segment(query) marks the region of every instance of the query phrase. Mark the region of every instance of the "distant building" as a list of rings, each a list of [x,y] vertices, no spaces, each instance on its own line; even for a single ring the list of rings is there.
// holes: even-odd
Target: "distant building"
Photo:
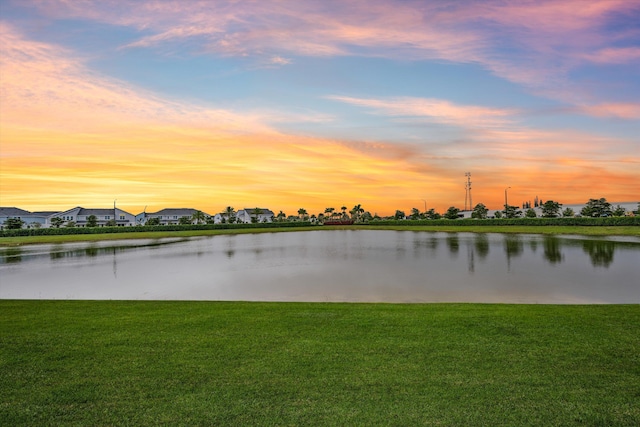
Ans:
[[[0,229],[4,227],[4,222],[10,218],[18,218],[24,222],[23,228],[36,228],[45,227],[47,217],[57,212],[31,212],[15,207],[0,207]]]
[[[46,223],[46,227],[51,227],[53,218],[61,218],[67,224],[72,221],[76,227],[86,227],[90,217],[95,215],[96,221],[96,226],[100,227],[115,223],[116,226],[132,226],[136,225],[135,216],[118,208],[102,209],[88,209],[80,207],[76,207],[67,211],[55,213],[47,217]]]
[[[246,208],[241,210],[236,213],[236,222],[241,223],[249,223],[256,222],[258,223],[273,222],[274,217],[274,213],[270,209],[256,208]]]
[[[179,224],[180,218],[185,217],[192,218],[195,213],[199,211],[199,210],[191,208],[166,208],[154,213],[148,213],[144,212],[136,215],[136,223],[139,224],[144,225],[152,218],[158,218],[160,222],[160,225],[174,225]],[[208,213],[203,212],[206,218],[210,217]]]

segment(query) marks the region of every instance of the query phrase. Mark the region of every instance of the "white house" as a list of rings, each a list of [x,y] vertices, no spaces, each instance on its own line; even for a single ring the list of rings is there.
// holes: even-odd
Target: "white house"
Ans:
[[[139,224],[144,225],[152,218],[158,218],[161,225],[172,225],[179,224],[180,218],[185,217],[192,219],[194,214],[200,210],[189,208],[166,208],[154,213],[148,213],[144,212],[136,216],[136,222]],[[206,219],[211,216],[203,211],[203,213]]]
[[[102,209],[87,209],[80,207],[75,208],[62,212],[55,213],[47,217],[45,227],[52,227],[52,218],[61,218],[65,223],[74,222],[76,227],[86,227],[90,216],[96,217],[96,226],[101,227],[114,222],[116,226],[132,226],[136,225],[135,216],[118,208]]]
[[[41,212],[30,212],[19,208],[11,207],[0,207],[0,228],[3,228],[4,222],[10,218],[18,218],[24,222],[23,228],[36,228],[45,227],[47,217],[58,212],[53,211]]]
[[[257,223],[273,222],[274,217],[274,213],[270,209],[256,208],[246,208],[241,210],[236,213],[236,222],[241,223],[246,223],[259,222]],[[255,221],[252,219],[255,218]]]

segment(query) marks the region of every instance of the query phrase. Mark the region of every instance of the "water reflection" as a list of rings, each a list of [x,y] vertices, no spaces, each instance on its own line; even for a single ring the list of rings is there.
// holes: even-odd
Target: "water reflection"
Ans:
[[[589,240],[582,242],[583,249],[590,257],[592,265],[596,267],[603,267],[608,268],[613,262],[616,243],[609,241]]]
[[[479,233],[474,236],[474,244],[475,250],[481,260],[485,259],[489,253],[489,240],[486,234],[482,233]]]
[[[561,245],[560,241],[557,237],[551,236],[545,236],[543,241],[544,249],[544,257],[549,263],[554,264],[560,263],[563,261],[564,257],[560,249]]]
[[[0,263],[18,263],[22,261],[22,254],[23,250],[19,247],[10,247],[8,248],[0,249]]]
[[[457,233],[451,233],[447,235],[446,240],[447,245],[449,249],[450,254],[455,257],[458,254],[460,246],[459,237]]]
[[[640,302],[640,288],[629,289],[640,274],[640,238],[594,238],[571,236],[556,236],[386,231],[343,230],[208,237],[204,238],[41,245],[0,249],[0,298],[224,299],[256,300],[337,301],[465,301],[512,302]]]

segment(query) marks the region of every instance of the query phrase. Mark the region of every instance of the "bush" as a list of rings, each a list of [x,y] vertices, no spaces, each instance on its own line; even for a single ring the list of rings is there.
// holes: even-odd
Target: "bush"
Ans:
[[[383,220],[370,222],[369,225],[386,225],[409,226],[419,225],[440,226],[458,226],[462,227],[469,226],[548,226],[552,225],[559,226],[640,226],[640,217],[602,217],[598,218],[580,217],[562,217],[560,218],[516,218],[508,219],[504,218],[498,219],[472,219],[448,220],[444,219],[438,220]]]

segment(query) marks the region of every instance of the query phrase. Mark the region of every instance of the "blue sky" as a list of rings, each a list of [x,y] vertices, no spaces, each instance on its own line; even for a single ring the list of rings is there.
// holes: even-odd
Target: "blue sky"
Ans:
[[[100,207],[117,198],[134,211],[143,206],[185,206],[216,212],[227,206],[267,206],[273,209],[323,211],[325,206],[360,203],[373,212],[387,213],[421,206],[424,198],[441,211],[464,202],[464,172],[471,171],[474,182],[474,200],[498,208],[505,185],[523,202],[538,197],[579,204],[594,196],[628,202],[639,198],[640,127],[640,1],[430,1],[276,2],[66,1],[50,0],[34,2],[4,1],[1,7],[3,95],[0,142],[1,203],[35,209],[84,204]]]

